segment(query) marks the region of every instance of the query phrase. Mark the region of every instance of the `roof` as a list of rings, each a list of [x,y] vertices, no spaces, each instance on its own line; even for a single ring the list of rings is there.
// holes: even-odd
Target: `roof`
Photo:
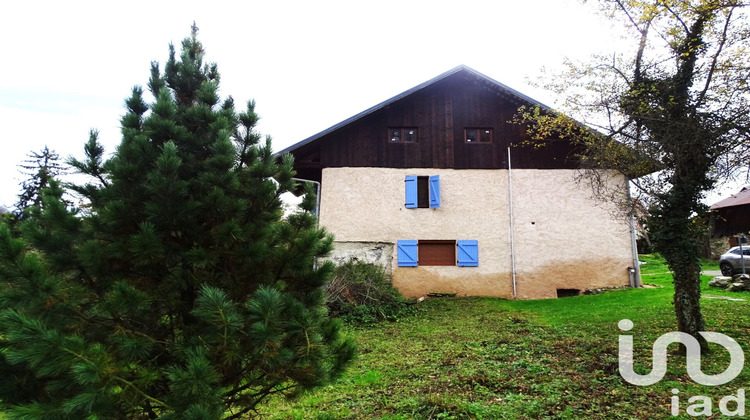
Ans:
[[[731,207],[750,204],[750,187],[743,187],[741,191],[737,193],[710,206],[710,210],[714,210],[722,208]]]
[[[540,107],[551,111],[550,107],[515,90],[465,65],[460,65],[427,81],[353,116],[339,123],[288,147],[276,153],[276,155],[282,155],[314,141],[328,134],[352,123],[364,117],[390,105],[410,95],[457,73],[463,72],[483,81],[508,95],[516,98],[521,101]]]

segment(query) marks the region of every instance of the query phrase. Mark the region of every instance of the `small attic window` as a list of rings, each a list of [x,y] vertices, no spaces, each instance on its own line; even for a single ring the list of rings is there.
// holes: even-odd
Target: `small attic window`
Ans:
[[[493,139],[493,128],[483,127],[485,128],[465,128],[465,143],[492,143]]]
[[[412,143],[416,142],[417,138],[417,129],[414,127],[392,127],[388,129],[389,137],[389,143]]]

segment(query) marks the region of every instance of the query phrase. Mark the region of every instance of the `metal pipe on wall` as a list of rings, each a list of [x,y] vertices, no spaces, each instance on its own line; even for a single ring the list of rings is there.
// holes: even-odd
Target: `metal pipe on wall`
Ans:
[[[640,281],[641,277],[640,270],[640,263],[638,259],[638,255],[635,222],[634,211],[635,207],[630,190],[630,180],[626,179],[627,187],[627,196],[629,208],[629,219],[631,239],[631,244],[633,259],[633,269],[631,281],[631,287],[640,287]]]
[[[321,199],[320,195],[321,187],[321,183],[317,181],[298,178],[291,178],[294,180],[300,182],[310,182],[316,184],[316,207],[315,211],[316,221],[316,229],[318,229],[320,225],[320,211]],[[318,269],[318,259],[316,258],[313,262],[313,269]]]
[[[508,175],[509,197],[509,228],[510,246],[511,256],[512,276],[513,298],[517,299],[516,265],[515,260],[514,233],[513,201],[513,192],[511,164],[511,150],[509,146],[507,149],[508,157]]]
[[[320,196],[321,186],[320,182],[317,181],[298,178],[291,178],[294,180],[300,182],[307,182],[314,183],[316,187],[316,208],[314,213],[316,216],[316,228],[319,228],[321,198]]]

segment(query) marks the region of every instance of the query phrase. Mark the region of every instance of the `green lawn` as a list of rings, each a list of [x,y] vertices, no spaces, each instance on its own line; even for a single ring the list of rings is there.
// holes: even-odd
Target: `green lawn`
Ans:
[[[365,327],[350,326],[348,331],[359,343],[360,354],[348,373],[336,383],[289,401],[280,399],[263,408],[264,417],[275,419],[338,419],[342,418],[419,419],[647,419],[670,418],[671,389],[679,390],[681,418],[691,418],[685,413],[691,396],[701,395],[711,397],[713,414],[717,414],[719,400],[745,386],[750,378],[750,368],[729,384],[713,387],[696,384],[685,374],[685,357],[670,355],[668,375],[660,382],[648,387],[633,386],[624,381],[618,373],[618,320],[630,318],[636,326],[628,333],[634,335],[636,364],[644,374],[651,368],[651,345],[658,336],[675,329],[671,277],[659,257],[643,256],[643,281],[659,287],[615,291],[597,295],[534,301],[513,301],[484,298],[432,298],[420,304],[418,314],[398,320]],[[745,348],[750,339],[748,302],[703,298],[702,305],[709,329],[729,335]],[[721,347],[714,347],[714,353],[702,361],[704,373],[719,373],[727,367],[728,355]],[[706,287],[709,277],[703,277],[704,296],[728,296],[750,300],[750,293],[729,293]]]

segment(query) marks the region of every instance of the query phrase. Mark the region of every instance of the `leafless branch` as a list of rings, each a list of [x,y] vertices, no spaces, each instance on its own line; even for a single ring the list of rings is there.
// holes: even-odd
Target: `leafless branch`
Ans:
[[[686,34],[690,34],[690,29],[686,23],[682,20],[681,16],[672,9],[667,2],[661,1],[657,2],[664,6],[666,10],[670,12],[677,22],[679,22]]]
[[[697,103],[702,104],[711,84],[718,60],[721,53],[727,40],[727,35],[731,20],[734,8],[731,8],[725,20],[720,41],[715,53],[712,57],[704,88],[699,95]]]
[[[619,0],[615,0],[615,2],[619,7],[625,14],[630,21],[638,32],[643,33],[638,24],[635,20],[631,15],[627,7]]]

